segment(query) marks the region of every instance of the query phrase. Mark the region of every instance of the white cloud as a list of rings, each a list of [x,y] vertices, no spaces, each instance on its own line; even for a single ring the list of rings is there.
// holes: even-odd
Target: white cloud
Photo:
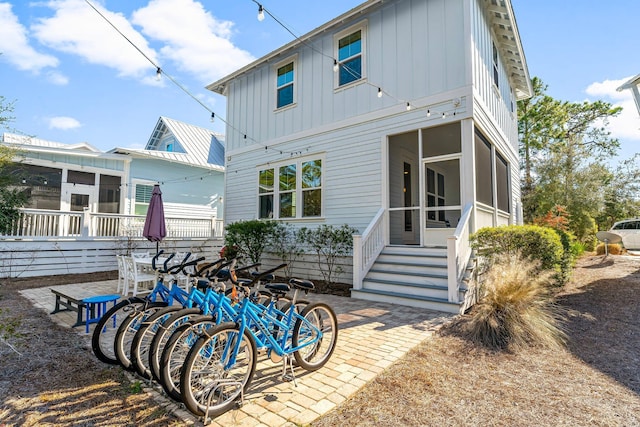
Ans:
[[[56,85],[60,85],[60,86],[68,84],[69,80],[66,76],[56,71],[51,71],[46,74],[48,81]]]
[[[62,116],[53,117],[48,119],[48,124],[50,129],[55,129],[68,130],[78,128],[82,126],[80,122],[74,118],[70,117]]]
[[[628,90],[617,91],[618,88],[633,76],[629,76],[624,78],[615,80],[606,80],[602,82],[594,82],[586,88],[586,93],[592,97],[610,102],[615,106],[621,106],[624,110],[616,117],[609,119],[609,129],[613,137],[620,139],[624,139],[640,141],[640,116],[632,97],[632,92]]]
[[[79,56],[90,63],[107,66],[117,70],[120,76],[143,77],[154,73],[153,66],[103,18],[85,2],[81,0],[61,0],[57,1],[48,1],[45,5],[56,12],[52,17],[41,18],[32,27],[35,37],[43,44],[49,47],[60,51]],[[151,49],[142,35],[136,31],[122,14],[110,12],[94,2],[94,6],[115,26],[153,61],[157,63],[157,53]]]
[[[58,59],[50,55],[37,52],[29,43],[27,31],[25,27],[19,23],[17,16],[13,14],[11,4],[7,3],[0,3],[0,53],[2,53],[1,59],[6,59],[20,70],[31,71],[38,74],[43,68],[50,67],[57,67],[59,63]]]
[[[136,10],[132,16],[132,22],[141,27],[144,34],[165,44],[160,50],[162,56],[174,62],[177,67],[192,74],[204,83],[209,83],[245,65],[254,59],[251,54],[235,46],[230,39],[232,34],[233,23],[229,21],[222,21],[217,19],[204,9],[201,3],[191,0],[152,0],[146,7]]]

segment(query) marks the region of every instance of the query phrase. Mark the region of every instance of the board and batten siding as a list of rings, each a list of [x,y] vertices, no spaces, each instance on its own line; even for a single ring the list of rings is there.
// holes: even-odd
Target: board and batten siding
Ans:
[[[498,74],[499,88],[494,85],[493,76],[492,44],[495,40],[480,0],[472,0],[472,32],[473,36],[472,51],[473,83],[476,95],[475,104],[488,111],[497,124],[503,135],[500,139],[510,142],[512,151],[518,152],[517,115],[517,106],[505,69],[501,55],[498,55]],[[513,102],[513,112],[511,106]]]
[[[270,141],[400,104],[453,90],[472,83],[465,81],[465,71],[470,65],[465,50],[464,14],[465,0],[406,0],[387,4],[360,18],[325,32],[307,42],[281,54],[267,63],[260,64],[230,82],[226,91],[228,122],[234,124],[234,129],[229,129],[227,136],[227,156],[238,150],[244,150],[255,144],[269,145]],[[364,26],[364,64],[366,78],[362,81],[336,89],[333,61],[335,44],[334,36],[345,29],[358,27],[361,22]],[[276,110],[276,66],[289,58],[295,58],[295,105]],[[377,98],[377,87],[381,87],[388,95]]]

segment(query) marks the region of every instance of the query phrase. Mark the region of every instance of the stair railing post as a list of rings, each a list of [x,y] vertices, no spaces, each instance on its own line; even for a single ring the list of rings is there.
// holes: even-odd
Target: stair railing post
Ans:
[[[353,236],[353,289],[358,290],[362,288],[362,236],[355,234]]]

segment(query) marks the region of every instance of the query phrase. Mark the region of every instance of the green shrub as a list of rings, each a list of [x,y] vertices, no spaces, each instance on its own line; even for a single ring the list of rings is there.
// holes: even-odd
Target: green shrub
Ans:
[[[353,235],[358,230],[346,224],[337,228],[331,225],[322,225],[314,229],[309,229],[305,227],[301,228],[299,232],[300,239],[311,249],[316,253],[318,265],[321,273],[326,282],[332,283],[335,278],[343,272],[342,266],[337,265],[338,258],[350,254],[353,246]]]
[[[282,263],[286,263],[288,265],[283,270],[287,277],[291,277],[293,268],[296,261],[304,252],[301,246],[301,240],[300,231],[295,229],[293,226],[287,223],[277,223],[272,234],[269,249],[278,256]]]
[[[491,261],[495,256],[503,254],[510,255],[517,255],[538,262],[540,270],[551,270],[556,272],[556,284],[562,284],[568,278],[571,264],[567,260],[561,237],[555,230],[545,227],[529,225],[523,226],[512,225],[508,226],[482,228],[470,237],[472,245],[479,255]]]
[[[443,333],[454,333],[474,343],[496,350],[514,350],[533,345],[541,345],[549,347],[562,347],[568,339],[562,329],[562,318],[560,310],[553,302],[549,286],[555,274],[553,270],[541,270],[538,263],[533,263],[527,258],[523,258],[515,254],[500,254],[493,258],[493,263],[488,270],[480,287],[480,298],[478,303],[472,307],[469,313],[461,316],[443,329]]]
[[[252,263],[259,263],[263,253],[268,246],[276,226],[276,223],[272,221],[256,220],[237,221],[237,222],[226,225],[225,246],[230,247],[237,247],[239,256],[248,257]]]

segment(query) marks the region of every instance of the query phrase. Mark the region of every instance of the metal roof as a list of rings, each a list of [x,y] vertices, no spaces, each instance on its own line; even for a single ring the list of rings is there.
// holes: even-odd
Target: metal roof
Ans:
[[[9,133],[4,133],[2,139],[2,143],[33,147],[38,147],[53,148],[69,150],[82,150],[96,153],[100,153],[100,150],[90,144],[85,142],[74,144],[68,144],[45,140],[29,136]]]
[[[210,130],[176,120],[161,116],[156,125],[147,144],[145,149],[136,149],[117,147],[110,152],[125,154],[136,155],[140,157],[154,158],[222,171],[224,170],[225,152],[222,136]],[[161,142],[168,137],[173,137],[176,145],[173,151],[162,151]]]

